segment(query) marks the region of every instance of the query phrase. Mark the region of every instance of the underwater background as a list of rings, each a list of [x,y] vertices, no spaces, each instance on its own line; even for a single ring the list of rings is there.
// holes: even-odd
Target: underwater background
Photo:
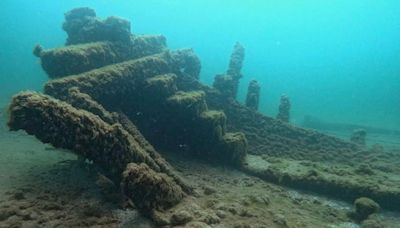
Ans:
[[[40,90],[47,77],[41,68],[38,59],[32,55],[32,49],[38,42],[46,48],[62,46],[67,35],[60,27],[64,19],[63,14],[71,8],[82,6],[95,8],[99,17],[115,14],[132,21],[132,33],[137,34],[164,34],[170,48],[193,47],[202,62],[201,80],[210,86],[215,75],[224,72],[234,43],[239,40],[246,49],[246,56],[238,99],[243,102],[248,83],[252,79],[257,79],[261,85],[260,112],[275,116],[281,94],[290,95],[292,102],[292,122],[300,125],[307,114],[330,122],[351,123],[394,129],[400,129],[400,63],[400,2],[395,0],[376,1],[372,0],[351,0],[322,1],[316,0],[294,1],[231,0],[227,1],[197,0],[186,1],[180,0],[165,1],[157,0],[93,0],[89,1],[79,0],[60,1],[44,0],[39,1],[25,0],[2,0],[0,4],[1,47],[0,52],[0,101],[3,107],[9,100],[11,95],[23,89]]]
[[[64,1],[2,0],[0,4],[0,168],[0,228],[26,225],[79,227],[96,225],[107,227],[156,227],[162,225],[202,224],[206,227],[333,227],[339,228],[362,227],[400,227],[400,77],[400,2],[393,0],[382,1],[252,0],[168,0],[72,0]],[[116,51],[129,56],[118,60],[113,50],[86,40],[80,45],[64,46],[77,31],[68,35],[62,30],[63,21],[73,24],[85,19],[99,21],[99,30],[107,30],[102,25],[116,22],[113,34],[130,21],[133,34],[138,36],[128,42],[120,37],[112,45],[129,49]],[[201,61],[200,82],[212,86],[215,75],[225,73],[230,60],[239,62],[243,59],[237,42],[244,46],[245,54],[242,75],[237,100],[244,105],[250,80],[256,79],[262,87],[258,111],[271,117],[260,115],[248,104],[241,106],[219,85],[207,88],[197,83],[197,54]],[[50,53],[50,59],[61,52],[50,50],[57,47],[76,54],[74,61],[62,60],[59,66],[53,62],[47,66],[72,67],[75,73],[83,72],[76,87],[66,84],[59,87],[51,74],[45,74],[45,52]],[[90,51],[88,47],[95,47],[97,56],[110,53],[112,60],[88,57],[105,68],[96,65],[80,72],[75,62]],[[166,199],[178,204],[153,216],[147,216],[157,206],[145,207],[148,203],[162,204],[163,200],[153,200],[139,195],[162,194],[168,192]],[[150,178],[166,175],[165,181],[147,183],[139,178],[130,179],[131,175],[140,174]],[[42,91],[45,83],[48,95],[26,92],[15,96],[10,109],[6,111],[12,96],[23,90]],[[160,82],[169,84],[160,91],[146,86]],[[148,36],[139,45],[133,40],[140,40],[143,35],[165,35],[168,47],[160,36]],[[92,92],[83,90],[92,78],[96,82]],[[161,52],[163,47],[171,49],[171,56]],[[182,48],[193,48],[195,52],[175,51]],[[128,20],[107,19],[111,14]],[[86,13],[96,12],[98,16],[78,16]],[[90,28],[82,24],[81,29],[90,34]],[[291,106],[282,98],[285,93],[290,99]],[[64,98],[60,95],[66,88],[69,94]],[[58,99],[66,101],[72,106],[65,106]],[[73,22],[73,15],[83,18]],[[192,75],[184,70],[193,67]],[[97,68],[96,73],[85,71]],[[152,188],[159,185],[171,188]],[[137,181],[137,188],[129,188]]]

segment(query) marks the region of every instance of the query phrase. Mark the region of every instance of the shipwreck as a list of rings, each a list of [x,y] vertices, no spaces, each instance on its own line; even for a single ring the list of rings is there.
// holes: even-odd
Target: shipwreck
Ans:
[[[49,143],[56,147],[67,149],[103,168],[104,172],[141,211],[145,215],[162,225],[172,224],[176,207],[187,202],[187,198],[195,197],[195,189],[181,177],[163,157],[163,153],[188,154],[207,162],[232,167],[270,182],[298,189],[307,190],[346,200],[351,202],[360,197],[368,197],[379,203],[383,208],[400,210],[400,181],[389,176],[385,179],[379,178],[386,172],[398,172],[398,166],[389,159],[396,155],[389,156],[380,150],[369,149],[359,144],[323,134],[314,130],[301,128],[290,124],[290,102],[288,96],[282,96],[277,118],[269,117],[258,112],[260,85],[255,81],[250,82],[246,105],[242,105],[235,99],[242,74],[241,70],[245,54],[245,48],[238,42],[234,47],[227,71],[216,76],[212,87],[200,83],[201,62],[192,49],[169,50],[167,46],[165,37],[161,35],[136,35],[131,33],[129,21],[117,17],[97,18],[94,10],[87,8],[78,8],[66,13],[63,29],[69,34],[64,48],[46,49],[37,44],[32,53],[41,60],[41,66],[51,79],[44,85],[43,93],[27,91],[15,95],[9,108],[10,116],[8,125],[11,130],[23,130],[45,143]],[[392,170],[367,165],[377,157],[387,161]],[[365,174],[361,169],[372,169],[371,174]]]

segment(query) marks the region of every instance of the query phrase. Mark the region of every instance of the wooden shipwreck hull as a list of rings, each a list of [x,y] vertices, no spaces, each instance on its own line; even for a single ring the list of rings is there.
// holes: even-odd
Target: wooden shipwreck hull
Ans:
[[[400,189],[393,186],[397,181],[389,179],[382,181],[378,190],[374,182],[351,183],[364,175],[356,172],[360,162],[374,159],[383,153],[379,151],[373,154],[358,145],[311,130],[300,128],[257,112],[255,108],[248,108],[238,103],[234,98],[241,75],[240,71],[244,56],[244,49],[237,45],[227,75],[218,77],[217,89],[199,83],[200,61],[192,49],[168,50],[163,36],[135,36],[126,32],[128,23],[114,18],[116,37],[105,24],[111,21],[96,19],[91,10],[81,9],[67,13],[65,28],[69,35],[68,46],[56,49],[44,50],[38,45],[33,52],[40,58],[44,69],[52,80],[46,83],[43,94],[31,92],[23,92],[14,96],[10,109],[9,126],[11,130],[24,130],[46,143],[50,143],[57,147],[66,148],[92,161],[103,168],[114,182],[121,183],[121,188],[127,197],[131,198],[145,214],[153,215],[155,210],[164,210],[174,206],[194,190],[179,176],[157,150],[179,153],[189,153],[197,157],[214,163],[232,166],[275,183],[322,193],[349,200],[368,195],[387,208],[400,209]],[[354,175],[354,179],[334,174],[325,164],[345,169]],[[94,31],[83,30],[68,30],[69,23],[76,23],[83,28],[88,23],[96,23]],[[299,167],[298,163],[302,164],[303,176],[291,166]],[[85,31],[100,35],[90,37]],[[317,165],[303,165],[310,161]]]

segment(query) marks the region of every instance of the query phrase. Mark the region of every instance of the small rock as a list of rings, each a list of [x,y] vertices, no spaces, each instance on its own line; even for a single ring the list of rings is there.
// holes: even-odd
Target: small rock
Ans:
[[[32,203],[28,202],[21,202],[19,205],[19,209],[27,209],[32,207],[34,205]]]
[[[61,213],[57,214],[54,218],[58,219],[62,219],[66,217],[66,214],[64,213]]]
[[[356,199],[356,201],[354,203],[355,210],[355,214],[354,214],[356,219],[362,221],[366,219],[372,214],[377,213],[379,212],[380,208],[379,204],[372,200],[372,199],[364,197],[363,197]]]
[[[201,196],[201,195],[200,191],[196,189],[196,190],[193,191],[193,196],[196,197],[196,198]]]
[[[234,215],[238,213],[237,212],[236,208],[232,207],[227,208],[228,211]]]
[[[85,218],[85,224],[86,224],[90,227],[92,227],[98,224],[97,221],[100,219],[96,217],[87,217],[89,218]]]
[[[16,200],[20,200],[25,199],[25,196],[23,192],[15,192],[13,196],[14,199]]]
[[[185,211],[179,211],[171,216],[171,224],[176,225],[183,225],[189,222],[193,219],[192,215],[189,212]]]
[[[82,210],[83,214],[88,217],[95,217],[99,218],[103,216],[105,213],[104,209],[99,204],[95,203],[90,203],[86,205],[85,205]]]
[[[212,187],[208,186],[204,186],[203,191],[204,189],[204,194],[206,195],[210,195],[215,193],[216,191],[216,189]]]
[[[248,198],[249,198],[251,202],[256,203],[264,204],[268,205],[270,204],[270,200],[268,196],[266,195],[259,196],[249,195]]]
[[[247,198],[242,198],[241,200],[241,204],[245,206],[249,206],[251,203],[251,199]]]
[[[250,228],[252,227],[248,224],[243,224],[245,223],[241,224],[236,224],[235,223],[234,228]]]
[[[225,211],[221,210],[217,210],[219,211],[216,211],[216,215],[220,218],[222,218],[220,219],[226,218],[227,215]]]
[[[210,225],[213,224],[215,224],[220,223],[220,219],[217,215],[213,214],[207,214],[200,220],[203,222]]]
[[[211,208],[215,207],[215,206],[218,202],[219,201],[215,199],[211,199],[206,202],[207,207]]]
[[[0,221],[2,221],[6,220],[10,217],[16,214],[16,212],[12,210],[8,209],[1,209],[0,212]]]
[[[62,208],[62,206],[56,203],[48,203],[44,204],[42,208],[45,210],[49,211],[50,210],[61,210]]]
[[[270,202],[270,198],[266,195],[264,195],[260,197],[262,201],[265,205],[269,205],[271,201]]]
[[[302,199],[300,198],[293,198],[292,201],[293,204],[300,205],[302,204]]]
[[[285,217],[283,216],[285,215],[279,214],[275,214],[273,220],[273,222],[277,224],[282,226],[287,227],[287,222]]]
[[[245,217],[253,217],[253,215],[249,212],[250,211],[246,209],[242,209],[239,214],[240,216]]]
[[[34,212],[31,212],[29,216],[31,220],[35,220],[38,219],[39,215],[37,212],[33,211]]]
[[[45,224],[49,222],[49,219],[44,217],[42,217],[37,221],[39,225],[40,224]]]
[[[305,175],[310,178],[314,177],[315,178],[320,176],[319,172],[315,169],[310,169],[310,171],[309,169]]]
[[[226,204],[222,203],[217,203],[219,204],[214,205],[214,208],[219,210],[226,211],[228,210],[228,208]]]
[[[252,195],[248,195],[247,197],[251,202],[255,203],[259,203],[260,202],[260,198],[258,196]]]
[[[166,215],[165,217],[165,214],[155,211],[152,217],[153,221],[158,225],[161,226],[165,226],[169,224],[170,224],[170,222],[169,217],[168,219]]]
[[[312,202],[312,203],[317,205],[321,205],[323,203],[321,201],[317,199],[313,199]]]
[[[17,215],[21,217],[22,217],[23,220],[31,220],[30,213],[28,210],[22,210],[18,212]]]

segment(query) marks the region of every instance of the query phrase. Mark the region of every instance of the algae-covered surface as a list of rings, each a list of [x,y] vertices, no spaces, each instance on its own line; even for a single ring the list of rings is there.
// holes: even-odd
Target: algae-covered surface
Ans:
[[[390,166],[379,166],[372,163],[371,165],[364,163],[355,166],[351,166],[344,164],[330,164],[322,162],[315,162],[277,158],[273,158],[250,155],[247,158],[247,164],[245,170],[269,181],[298,188],[307,189],[345,199],[350,200],[363,196],[368,196],[380,202],[382,206],[396,208],[400,193],[400,182],[398,170],[390,169]]]

